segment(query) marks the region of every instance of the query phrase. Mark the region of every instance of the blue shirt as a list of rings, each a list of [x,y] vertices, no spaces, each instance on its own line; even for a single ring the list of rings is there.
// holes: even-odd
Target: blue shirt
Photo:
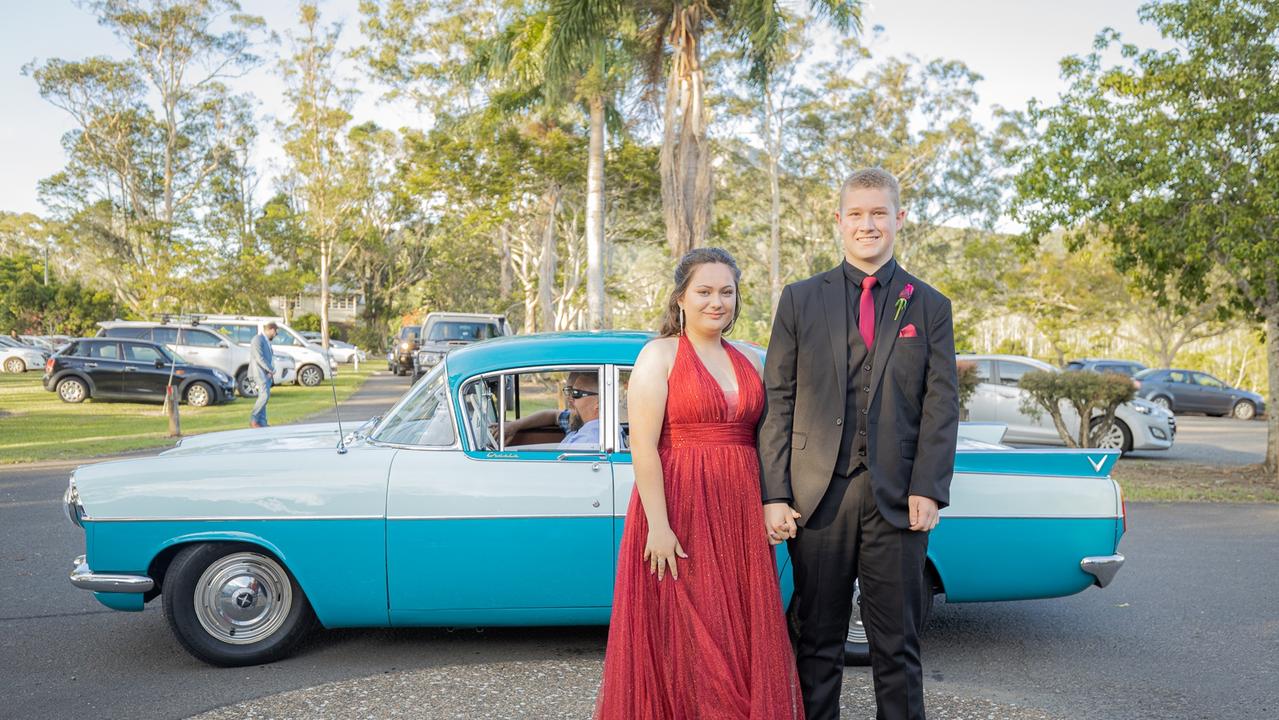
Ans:
[[[600,428],[598,419],[588,421],[575,431],[571,431],[567,429],[569,414],[567,410],[560,413],[560,425],[565,428],[566,435],[560,443],[558,447],[562,449],[577,447],[598,448],[600,441]]]

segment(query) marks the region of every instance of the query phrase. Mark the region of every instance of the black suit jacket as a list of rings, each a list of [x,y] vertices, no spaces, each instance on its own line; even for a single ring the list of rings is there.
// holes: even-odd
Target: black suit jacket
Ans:
[[[887,289],[886,306],[876,330],[871,375],[866,463],[879,512],[899,529],[909,527],[908,495],[922,495],[936,500],[941,508],[948,504],[957,438],[959,409],[951,305],[947,297],[899,267]],[[842,267],[786,286],[779,300],[764,372],[768,411],[760,429],[759,445],[763,499],[790,499],[803,526],[827,491],[834,469],[845,423],[855,419],[843,417],[848,386],[848,336],[845,279]],[[896,302],[907,282],[914,286],[913,296],[896,319]],[[908,324],[915,325],[917,337],[899,339],[898,332]]]

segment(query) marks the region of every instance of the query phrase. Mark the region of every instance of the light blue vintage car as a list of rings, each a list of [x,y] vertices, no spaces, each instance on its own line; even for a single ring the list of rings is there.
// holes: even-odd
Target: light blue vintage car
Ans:
[[[633,481],[627,434],[626,390],[631,366],[649,333],[612,332],[517,336],[487,341],[453,351],[386,414],[342,435],[335,423],[233,431],[188,438],[159,456],[82,466],[73,473],[65,498],[68,515],[85,533],[87,555],[76,559],[70,581],[112,609],[138,611],[158,595],[177,639],[196,657],[217,665],[256,664],[283,657],[313,626],[344,627],[606,624],[609,620],[617,551]],[[997,444],[1000,427],[965,426],[957,459],[951,502],[929,545],[929,568],[935,588],[951,603],[1065,596],[1108,583],[1124,561],[1116,550],[1126,525],[1120,489],[1109,477],[1116,451],[1013,450]],[[598,391],[600,440],[561,448],[568,387]],[[848,650],[864,656],[864,634],[854,611]],[[785,603],[792,590],[785,550],[777,554]],[[512,433],[512,420],[531,426]]]

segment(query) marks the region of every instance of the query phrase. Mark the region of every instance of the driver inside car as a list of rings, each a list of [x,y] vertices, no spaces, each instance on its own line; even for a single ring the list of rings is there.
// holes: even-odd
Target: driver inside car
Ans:
[[[600,446],[600,408],[598,374],[593,372],[574,372],[569,374],[567,382],[562,391],[566,398],[567,410],[543,410],[505,423],[506,441],[509,445],[519,432],[529,429],[557,425],[565,432],[565,436],[558,444],[558,449],[594,449]]]

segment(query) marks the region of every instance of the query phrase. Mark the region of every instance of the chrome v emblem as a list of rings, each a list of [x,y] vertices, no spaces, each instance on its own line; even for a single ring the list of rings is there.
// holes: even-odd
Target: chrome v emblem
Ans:
[[[1100,472],[1102,468],[1106,461],[1106,457],[1104,456],[1098,460],[1094,460],[1092,456],[1086,456],[1088,461],[1092,466],[1096,472]]]

